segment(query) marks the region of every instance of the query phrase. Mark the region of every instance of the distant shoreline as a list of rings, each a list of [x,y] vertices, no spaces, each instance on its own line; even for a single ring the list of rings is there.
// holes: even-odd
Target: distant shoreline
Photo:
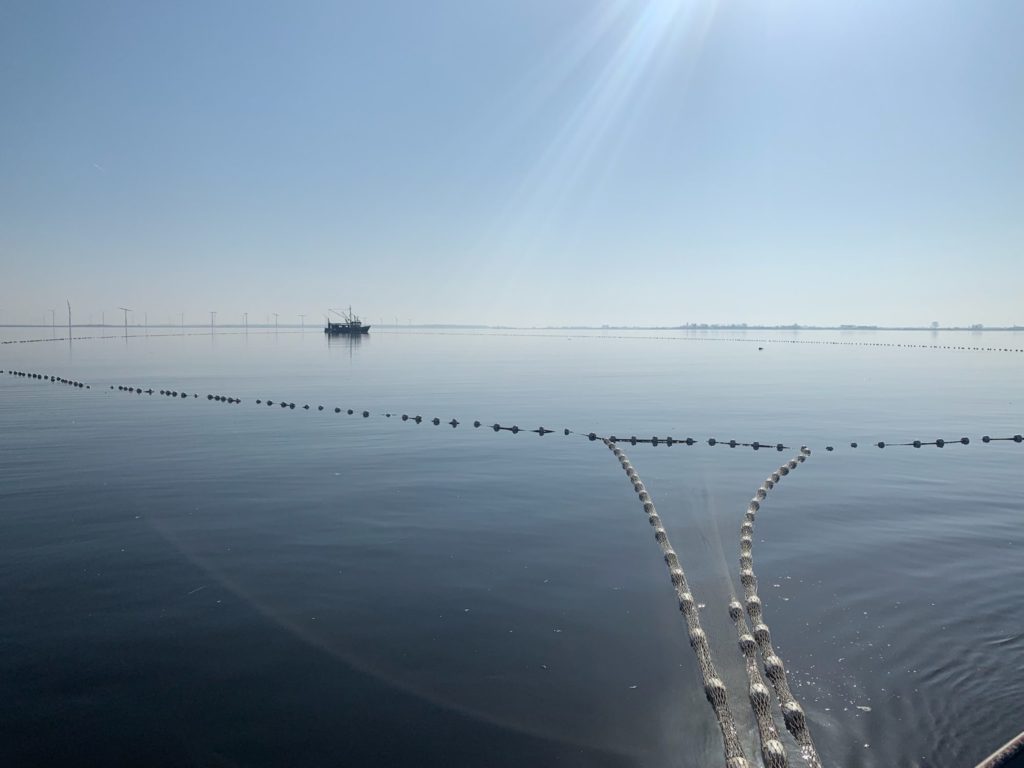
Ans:
[[[1024,326],[943,326],[939,327],[848,325],[833,326],[819,325],[746,325],[695,324],[675,326],[613,326],[609,325],[535,326],[487,325],[477,324],[379,324],[372,327],[383,329],[468,329],[496,330],[623,331],[837,331],[842,332],[861,331],[920,331],[929,332],[950,331],[979,333],[993,331],[1005,332],[1024,331]],[[136,330],[143,329],[162,330],[173,329],[184,330],[211,329],[210,324],[152,324],[146,325],[128,324],[128,328]],[[319,326],[312,325],[282,324],[278,326],[262,324],[249,324],[247,329],[256,330],[319,330]],[[0,323],[0,328],[67,328],[67,324],[9,323]],[[71,328],[100,328],[116,330],[125,328],[124,324],[74,323]],[[240,324],[218,324],[214,328],[238,330],[247,328]]]

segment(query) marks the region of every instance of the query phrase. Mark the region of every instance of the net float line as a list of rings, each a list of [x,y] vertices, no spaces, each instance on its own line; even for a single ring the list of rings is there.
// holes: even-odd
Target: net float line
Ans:
[[[810,733],[804,711],[789,687],[784,664],[772,646],[770,630],[764,618],[763,604],[757,592],[757,578],[753,568],[753,527],[757,512],[771,490],[809,457],[812,452],[804,445],[795,457],[785,462],[762,483],[749,503],[741,527],[739,564],[741,581],[744,592],[746,609],[753,627],[752,637],[762,658],[765,674],[774,687],[785,725],[800,746],[800,752],[807,765],[813,768],[820,768],[821,764]],[[730,603],[730,615],[743,607],[735,600]],[[741,638],[741,650],[746,656],[745,639]]]
[[[770,441],[744,441],[733,439],[726,440],[712,437],[706,439],[662,437],[655,436],[644,438],[633,435],[627,438],[614,435],[603,437],[594,432],[582,433],[569,428],[553,429],[542,426],[532,429],[515,425],[489,424],[475,419],[471,423],[474,428],[488,428],[495,432],[506,431],[514,434],[529,432],[542,436],[560,432],[563,436],[582,435],[591,441],[608,440],[613,443],[628,442],[633,445],[667,446],[681,445],[692,446],[705,444],[711,447],[721,446],[730,448],[745,447],[756,451],[761,449],[781,452],[792,449],[783,443]],[[947,445],[970,445],[972,440],[968,437],[950,439],[918,440],[902,443],[887,443],[881,440],[870,444],[878,448],[908,446],[917,448],[931,446],[942,448]],[[464,423],[455,418],[446,421],[438,417],[431,418],[404,413],[400,415],[401,421],[419,424],[425,421],[437,426],[443,423],[455,428]],[[379,415],[389,418],[400,416],[393,412],[375,413],[365,410],[327,406],[326,410],[349,415],[361,414],[363,418]],[[255,403],[259,405],[278,405],[282,408],[309,410],[314,410],[314,406],[307,404],[297,407],[294,401],[256,398]],[[980,438],[982,443],[1005,441],[1024,442],[1024,436],[1019,434],[1006,437],[992,437],[985,435]],[[131,392],[152,394],[152,391],[130,386],[120,387],[116,388]],[[834,445],[828,445],[823,449],[830,453],[835,450]],[[242,399],[229,397],[226,401],[240,403]],[[316,405],[315,410],[324,411],[326,406]],[[856,449],[860,444],[853,441],[850,446]]]
[[[489,336],[548,338],[569,338],[605,340],[700,342],[725,342],[755,345],[776,344],[878,348],[979,352],[1024,353],[1024,348],[1000,346],[929,344],[902,342],[877,342],[822,339],[784,339],[768,337],[706,336],[687,335],[683,336],[606,334],[592,335],[541,333],[504,332],[483,334]],[[25,339],[13,339],[0,341],[0,345],[54,342],[62,341],[143,338],[182,337],[186,336],[295,334],[304,332],[297,329],[280,330],[263,327],[242,330],[235,326],[221,326],[214,332],[201,326],[191,326],[198,330],[186,332],[166,333],[121,333],[101,335],[66,336]],[[416,335],[482,335],[477,333],[446,331],[420,331],[412,332]],[[678,329],[686,333],[718,333],[721,329]],[[389,334],[401,335],[406,332],[398,330],[388,330]],[[777,329],[781,332],[790,332],[795,329]],[[760,345],[758,351],[764,350]]]
[[[59,383],[81,389],[91,389],[91,386],[82,382],[61,377],[55,375],[9,370],[6,373],[13,376],[54,383]],[[0,374],[5,373],[1,369]]]
[[[714,665],[707,636],[700,624],[699,610],[690,589],[678,557],[669,540],[666,531],[650,496],[636,471],[623,451],[609,440],[604,440],[604,444],[616,456],[631,482],[651,525],[669,571],[679,608],[687,623],[690,644],[697,658],[703,681],[705,695],[713,710],[722,734],[726,768],[750,768],[750,764],[745,757],[728,701],[728,692]]]
[[[788,759],[785,748],[780,739],[772,712],[772,699],[770,690],[765,684],[758,667],[756,642],[749,629],[742,606],[736,599],[729,603],[729,614],[735,625],[739,647],[744,659],[748,682],[748,697],[754,715],[760,741],[762,760],[765,768],[788,768]]]
[[[648,445],[653,447],[694,446],[743,448],[781,452],[792,449],[783,442],[732,439],[659,436],[650,437],[603,435],[593,432],[582,432],[566,427],[556,429],[543,426],[533,428],[474,420],[470,422],[460,420],[392,412],[378,412],[369,410],[308,404],[299,405],[289,399],[281,400],[265,399],[261,397],[254,400],[257,405],[278,406],[285,409],[353,414],[359,414],[364,418],[383,416],[417,424],[427,422],[437,426],[444,424],[454,429],[467,422],[475,428],[485,428],[498,432],[508,432],[516,435],[527,432],[543,436],[559,433],[563,436],[578,435],[595,442],[607,440],[613,443],[628,443],[632,445]],[[849,448],[870,447],[881,449],[899,447],[932,447],[943,448],[949,446],[1005,442],[1024,443],[1024,435],[1019,433],[1000,437],[987,435],[973,439],[969,437],[925,439],[906,442],[869,441],[863,444],[855,441],[849,443]],[[109,389],[128,393],[152,395],[157,394],[190,399],[203,399],[241,405],[243,398],[220,394],[180,393],[176,390],[147,388],[136,385],[110,385]],[[77,384],[81,383],[51,375],[10,370],[7,374],[35,379]],[[836,445],[829,443],[822,448],[829,453],[836,451]],[[92,388],[84,383],[82,388]]]
[[[973,345],[923,344],[904,342],[876,342],[821,339],[787,339],[763,337],[694,336],[693,333],[716,333],[730,329],[698,328],[667,329],[692,334],[681,336],[625,334],[577,334],[555,333],[491,332],[484,334],[470,332],[421,330],[409,332],[391,329],[385,332],[396,335],[479,336],[514,337],[601,340],[700,342],[725,342],[749,344],[780,344],[848,347],[863,347],[949,351],[1024,353],[1024,348]],[[848,329],[823,329],[805,328],[800,330],[811,332],[829,331],[842,332]],[[757,330],[775,330],[779,332],[793,332],[796,328],[754,329]],[[1008,329],[991,328],[990,331],[1011,332],[1018,329]],[[882,328],[875,331],[888,332]],[[921,331],[930,329],[908,329]]]

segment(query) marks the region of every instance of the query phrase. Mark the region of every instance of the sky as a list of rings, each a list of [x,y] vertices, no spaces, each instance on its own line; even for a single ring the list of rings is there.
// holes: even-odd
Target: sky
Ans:
[[[221,322],[264,322],[275,311],[282,322],[320,322],[327,309],[350,306],[368,321],[513,325],[675,325],[692,322],[770,324],[1024,324],[1024,3],[1015,0],[407,0],[315,2],[2,0],[0,9],[0,323],[60,321],[70,299],[76,321],[120,321],[119,305],[133,308],[132,322],[208,322],[211,309]]]

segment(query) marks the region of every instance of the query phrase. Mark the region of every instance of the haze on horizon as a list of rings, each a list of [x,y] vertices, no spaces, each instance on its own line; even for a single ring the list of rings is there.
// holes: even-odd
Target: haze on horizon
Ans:
[[[1010,0],[871,2],[652,0],[388,3],[145,3],[9,0],[0,10],[0,322],[42,322],[55,307],[58,324],[70,297],[77,321],[120,321],[119,305],[147,312],[150,322],[203,322],[214,309],[222,323],[262,322],[276,311],[282,323],[319,322],[326,308],[350,305],[368,321],[510,325],[677,325],[689,322],[917,325],[1024,324],[1024,47],[1024,5]]]

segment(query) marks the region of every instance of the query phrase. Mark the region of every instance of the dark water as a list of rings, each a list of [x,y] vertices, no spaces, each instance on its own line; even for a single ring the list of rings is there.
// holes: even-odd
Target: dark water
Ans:
[[[767,618],[826,766],[971,766],[1022,729],[1024,670],[1021,445],[978,440],[1024,431],[1020,386],[1024,354],[811,345],[761,344],[619,334],[376,333],[360,342],[328,344],[320,333],[158,337],[15,345],[0,347],[0,368],[50,373],[91,383],[90,391],[4,375],[0,379],[0,759],[3,765],[451,765],[720,766],[721,745],[659,552],[631,487],[606,448],[560,431],[768,441],[815,448],[812,458],[774,491],[758,518],[754,556]],[[756,754],[743,670],[725,605],[738,587],[738,537],[746,502],[765,476],[791,453],[701,446],[625,446],[666,523],[697,598],[751,756]],[[803,334],[800,338],[1023,346],[1020,336]],[[242,405],[111,392],[110,384],[240,396]],[[970,446],[850,450],[848,443],[961,437],[971,436]],[[544,437],[472,428],[472,420],[559,430]],[[255,405],[255,398],[294,401],[297,410]]]

